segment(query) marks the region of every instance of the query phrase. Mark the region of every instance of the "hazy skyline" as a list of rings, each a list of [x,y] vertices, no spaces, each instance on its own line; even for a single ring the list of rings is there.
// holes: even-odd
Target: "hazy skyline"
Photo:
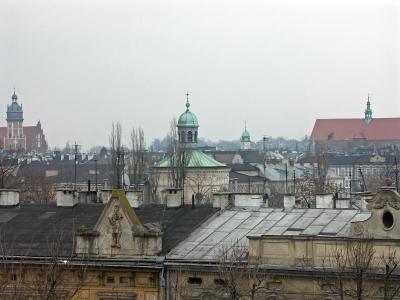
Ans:
[[[300,138],[310,134],[316,118],[336,118],[363,117],[367,95],[371,94],[373,117],[400,117],[400,4],[396,1],[161,1],[1,0],[0,5],[0,126],[6,126],[5,114],[14,86],[24,109],[24,125],[33,125],[40,119],[50,146],[64,146],[67,141],[79,141],[85,149],[98,144],[107,145],[112,121],[120,121],[127,141],[132,126],[143,126],[148,144],[156,137],[162,138],[167,133],[171,119],[180,115],[185,109],[186,91],[190,93],[191,110],[197,115],[200,125],[199,136],[214,140],[239,138],[245,122],[253,140],[261,139],[263,135]]]

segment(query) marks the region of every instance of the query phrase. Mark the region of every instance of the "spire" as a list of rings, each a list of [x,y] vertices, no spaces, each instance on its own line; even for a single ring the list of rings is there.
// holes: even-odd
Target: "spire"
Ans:
[[[364,120],[366,124],[369,124],[372,120],[372,112],[370,100],[370,95],[368,94],[367,106],[366,107],[365,114],[365,118]]]
[[[247,131],[247,122],[245,120],[245,131]]]
[[[15,92],[15,86],[14,89],[12,97],[12,102],[16,102],[18,98]]]
[[[187,91],[186,96],[186,98],[187,102],[186,103],[187,111],[189,111],[190,104],[189,101],[189,95],[190,95]]]

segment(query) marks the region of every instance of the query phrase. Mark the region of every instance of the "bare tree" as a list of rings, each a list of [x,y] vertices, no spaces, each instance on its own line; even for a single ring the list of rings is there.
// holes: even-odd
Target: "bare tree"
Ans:
[[[191,173],[187,172],[186,179],[190,187],[192,192],[195,194],[195,198],[198,202],[207,203],[211,200],[210,198],[213,186],[216,184],[211,176],[206,172],[199,170],[192,170]]]
[[[3,235],[0,244],[0,248],[2,252],[0,263],[1,270],[0,293],[1,299],[26,299],[27,296],[33,296],[37,299],[43,300],[62,299],[72,299],[85,284],[88,279],[87,262],[87,256],[76,257],[75,252],[75,242],[71,244],[65,240],[71,238],[74,242],[76,237],[64,235],[69,230],[64,226],[61,225],[54,229],[54,233],[49,235],[47,239],[47,247],[48,255],[42,256],[40,260],[31,255],[33,248],[26,249],[23,255],[15,256],[14,249],[15,241],[6,241]]]
[[[129,161],[129,165],[128,169],[130,174],[131,182],[135,184],[135,185],[143,182],[146,165],[145,157],[146,145],[144,133],[143,129],[140,127],[136,128],[132,128],[130,139],[131,145],[131,153]]]
[[[373,245],[373,239],[366,237],[368,238],[360,238],[352,240],[346,240],[343,246],[339,246],[323,259],[323,269],[326,276],[320,279],[320,285],[328,288],[331,293],[339,294],[341,300],[342,300],[348,297],[360,300],[364,298],[369,291],[366,284],[367,276],[372,269],[372,264],[375,252]]]
[[[150,190],[150,201],[153,203],[158,203],[157,199],[157,195],[159,184],[160,173],[158,169],[156,168],[152,168],[149,173],[148,177],[148,181]]]
[[[18,158],[8,158],[3,156],[1,157],[0,158],[0,189],[7,188],[11,188],[15,186],[16,182],[15,183],[15,178],[17,174],[18,169],[20,165],[18,161]]]
[[[308,208],[315,207],[315,198],[316,194],[321,193],[331,193],[333,194],[341,191],[342,189],[340,186],[332,182],[329,182],[325,177],[323,183],[321,178],[313,176],[312,174],[306,172],[301,180],[296,181],[295,195],[296,199],[300,202],[301,207]]]
[[[22,164],[20,168],[24,171],[19,173],[17,177],[18,185],[18,189],[20,193],[20,203],[49,203],[55,201],[55,192],[54,185],[45,175],[40,172],[38,172],[34,169],[30,168],[25,168],[26,165]]]
[[[384,293],[383,298],[385,300],[391,300],[400,295],[400,283],[393,280],[393,275],[398,272],[399,260],[396,255],[396,251],[389,250],[388,256],[382,255],[381,258],[380,265],[383,270],[383,284],[384,282],[383,293]]]
[[[124,162],[124,156],[122,140],[122,129],[121,125],[118,121],[116,124],[112,123],[111,132],[109,139],[111,158],[110,181],[113,187],[121,188],[121,180],[123,172]]]
[[[217,258],[219,278],[217,292],[222,296],[226,296],[230,299],[234,300],[243,299],[256,299],[256,297],[268,292],[268,283],[271,281],[272,277],[263,273],[258,261],[249,261],[249,253],[248,246],[241,244],[237,240],[237,242],[222,248]]]
[[[169,171],[169,179],[170,185],[176,188],[184,188],[184,184],[186,176],[186,169],[191,157],[191,149],[183,145],[179,142],[177,128],[177,122],[175,118],[170,122],[170,130],[167,136],[168,143],[167,154],[170,163],[168,173]]]

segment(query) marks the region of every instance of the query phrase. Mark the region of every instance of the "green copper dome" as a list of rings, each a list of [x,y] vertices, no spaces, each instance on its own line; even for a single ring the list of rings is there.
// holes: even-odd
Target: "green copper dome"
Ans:
[[[197,149],[188,152],[188,156],[185,162],[185,167],[190,168],[224,168],[228,167],[224,164],[216,160],[210,156]],[[163,159],[154,165],[157,168],[170,168],[172,163],[171,160],[171,156],[168,156]],[[176,158],[172,161],[176,164],[177,158]]]
[[[180,127],[199,127],[198,122],[198,120],[194,113],[193,113],[189,110],[190,104],[188,100],[187,101],[186,106],[187,108],[185,112],[180,115],[177,126]]]
[[[248,131],[247,132],[247,128],[246,127],[241,136],[241,141],[250,141],[250,135]]]

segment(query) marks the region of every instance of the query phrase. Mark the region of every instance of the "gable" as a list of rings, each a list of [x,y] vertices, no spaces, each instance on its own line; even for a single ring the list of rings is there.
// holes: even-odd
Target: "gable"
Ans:
[[[124,191],[116,188],[112,193],[111,199],[105,207],[92,232],[83,232],[79,234],[77,242],[77,253],[83,254],[84,253],[104,257],[119,256],[157,255],[161,250],[162,246],[161,241],[162,233],[159,228],[148,228],[142,224],[127,199]]]
[[[367,201],[367,209],[371,211],[371,215],[367,220],[351,223],[351,232],[353,236],[365,236],[377,238],[400,239],[400,194],[391,188],[383,188],[373,198]]]

